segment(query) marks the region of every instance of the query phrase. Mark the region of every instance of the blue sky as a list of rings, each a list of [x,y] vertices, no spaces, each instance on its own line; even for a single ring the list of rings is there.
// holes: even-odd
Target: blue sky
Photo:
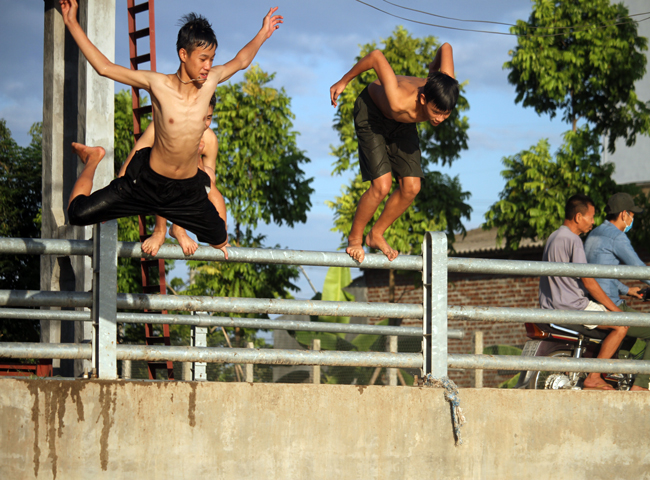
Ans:
[[[507,73],[502,66],[516,42],[515,37],[449,30],[396,19],[353,0],[318,2],[294,0],[278,3],[284,24],[262,48],[255,60],[263,70],[277,73],[273,85],[286,90],[295,116],[294,129],[299,132],[298,145],[312,161],[306,168],[307,176],[314,177],[312,204],[307,223],[294,228],[263,226],[259,230],[267,236],[267,243],[293,249],[334,251],[342,244],[340,234],[331,232],[333,213],[324,203],[338,195],[347,177],[331,176],[333,159],[329,146],[337,143],[336,133],[332,128],[335,110],[329,103],[329,89],[352,65],[361,45],[389,37],[397,25],[402,25],[415,37],[431,35],[453,46],[457,79],[468,82],[465,92],[469,102],[469,147],[453,165],[439,170],[454,176],[459,176],[463,189],[471,192],[472,217],[466,224],[467,229],[479,227],[486,209],[496,201],[503,187],[501,159],[531,146],[541,138],[549,138],[553,151],[559,147],[562,133],[569,128],[557,119],[552,121],[514,103],[514,87],[507,83]],[[3,14],[0,20],[0,39],[5,47],[0,54],[0,118],[4,118],[19,144],[27,145],[29,126],[42,117],[43,1],[17,2],[3,2]],[[174,72],[178,67],[175,45],[179,17],[191,11],[202,13],[212,22],[219,42],[215,63],[225,63],[256,34],[266,13],[272,4],[255,0],[239,2],[219,2],[158,0],[156,4],[157,58],[158,72]],[[531,3],[518,0],[459,0],[452,2],[408,1],[404,5],[445,16],[513,23],[530,15]],[[116,63],[128,66],[128,51],[126,2],[118,0],[116,16]],[[395,8],[380,0],[367,0],[378,7],[415,20],[463,28],[477,28],[474,24],[439,19]],[[307,271],[318,289],[322,286],[326,269],[307,266]],[[311,297],[312,293],[306,281],[301,277],[299,298]],[[479,29],[507,32],[507,26],[480,25]],[[185,267],[179,264],[172,276],[185,276]],[[239,72],[230,81],[240,82],[244,76]],[[116,91],[127,87],[116,84]]]

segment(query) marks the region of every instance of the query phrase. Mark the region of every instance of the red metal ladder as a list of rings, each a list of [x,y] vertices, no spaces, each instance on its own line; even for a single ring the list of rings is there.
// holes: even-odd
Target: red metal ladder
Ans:
[[[141,64],[149,62],[151,71],[156,71],[155,42],[155,23],[154,0],[149,0],[135,5],[135,0],[127,0],[129,39],[130,68],[137,71]],[[154,260],[142,258],[141,265],[143,293],[148,294],[157,293],[166,294],[165,264],[163,259]],[[144,115],[152,113],[152,106],[140,106],[140,89],[132,87],[132,98],[134,133],[136,141],[142,134],[141,119]],[[169,324],[162,325],[162,335],[156,335],[153,324],[145,324],[145,335],[146,345],[162,344],[171,346]],[[148,362],[149,379],[156,379],[157,370],[167,371],[167,379],[174,380],[173,364],[171,361],[161,362]],[[137,40],[149,36],[149,52],[138,56]],[[136,26],[136,15],[148,11],[148,27],[138,30]],[[151,236],[147,232],[145,216],[139,216],[140,241],[142,242]],[[158,274],[158,284],[155,283],[156,269]],[[160,313],[166,314],[167,310]]]

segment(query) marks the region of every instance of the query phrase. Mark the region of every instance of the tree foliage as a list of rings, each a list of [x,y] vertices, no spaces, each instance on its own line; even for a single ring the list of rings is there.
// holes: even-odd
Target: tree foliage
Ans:
[[[418,124],[423,170],[425,174],[420,192],[411,206],[386,232],[385,238],[392,247],[402,252],[419,253],[423,233],[427,231],[446,231],[452,244],[455,232],[465,232],[461,218],[469,218],[471,207],[465,202],[470,196],[469,192],[464,192],[457,177],[453,178],[429,169],[434,164],[447,165],[458,159],[462,150],[467,148],[469,121],[462,113],[469,109],[469,104],[463,94],[464,89],[462,85],[456,108],[445,122],[435,128],[426,122]],[[334,172],[338,174],[358,168],[358,144],[354,128],[353,115],[354,102],[363,89],[377,78],[373,69],[357,76],[340,96],[334,127],[339,134],[340,144],[332,148],[332,153],[335,157]],[[428,64],[432,61],[439,46],[436,37],[413,38],[405,28],[398,26],[389,38],[382,40],[384,55],[397,75],[413,76],[425,78],[428,73]],[[350,184],[344,187],[341,195],[327,204],[335,210],[335,231],[339,231],[344,237],[348,235],[359,200],[367,188],[358,174]],[[356,62],[377,48],[375,42],[361,46]],[[363,234],[367,234],[383,209],[383,203]]]
[[[650,134],[650,105],[638,100],[633,83],[642,78],[646,70],[647,39],[638,35],[636,22],[629,19],[627,8],[621,4],[610,5],[609,0],[577,0],[569,2],[560,2],[552,0],[534,0],[532,12],[527,22],[520,19],[510,32],[518,34],[518,46],[511,52],[511,59],[503,65],[509,70],[508,81],[516,87],[516,102],[535,109],[538,114],[549,114],[551,118],[561,111],[563,120],[572,124],[575,132],[578,119],[586,120],[597,134],[606,134],[609,140],[608,149],[613,153],[617,137],[625,139],[628,146],[634,145],[637,133]],[[551,36],[560,33],[564,35]]]
[[[239,244],[245,235],[244,228],[255,229],[260,221],[267,224],[272,221],[278,225],[286,224],[291,227],[297,223],[306,221],[306,214],[311,206],[310,200],[312,179],[306,179],[300,165],[310,161],[296,145],[297,132],[292,130],[294,116],[290,109],[290,99],[282,88],[278,90],[267,85],[274,79],[274,74],[269,74],[254,66],[244,74],[245,82],[219,86],[216,91],[217,99],[215,118],[218,126],[215,130],[219,140],[219,154],[216,165],[216,184],[226,201],[230,218],[234,221],[234,243]]]
[[[638,188],[633,186],[618,186],[611,177],[614,168],[612,164],[601,164],[599,135],[585,126],[575,132],[569,131],[564,134],[564,143],[552,159],[548,140],[542,139],[538,144],[511,157],[504,157],[503,162],[506,167],[502,174],[507,183],[500,195],[500,200],[491,206],[486,215],[485,228],[497,228],[498,240],[505,239],[507,249],[516,250],[523,238],[545,239],[563,223],[565,204],[569,197],[577,193],[586,194],[594,200],[596,210],[595,223],[599,224],[604,218],[604,208],[609,197],[616,192],[625,191],[636,196],[637,204],[645,205],[648,201]],[[644,229],[635,223],[638,237]]]
[[[42,167],[42,126],[40,122],[33,124],[30,129],[31,141],[27,147],[20,147],[14,140],[4,118],[0,120],[0,237],[29,238],[40,238],[41,212]],[[0,289],[35,290],[40,289],[40,257],[33,255],[0,255]],[[0,341],[39,341],[39,322],[0,320]]]

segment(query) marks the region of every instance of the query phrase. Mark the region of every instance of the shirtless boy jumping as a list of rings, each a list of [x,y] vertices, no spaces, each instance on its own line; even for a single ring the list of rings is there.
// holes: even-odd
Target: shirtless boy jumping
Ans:
[[[212,94],[205,121],[205,129],[199,147],[199,168],[207,173],[211,180],[211,189],[208,197],[215,206],[220,217],[226,223],[225,227],[227,231],[227,214],[225,202],[215,183],[216,160],[218,152],[218,140],[214,131],[210,128],[216,103],[216,95]],[[167,231],[167,222],[165,218],[156,215],[155,227],[151,236],[142,242],[142,251],[153,256],[157,254],[160,247],[164,242]],[[122,177],[135,153],[139,150],[152,147],[155,139],[155,124],[151,122],[135,144],[119,172],[118,177]],[[185,255],[193,255],[198,247],[197,243],[187,234],[186,230],[173,223],[170,229],[170,236],[177,239]]]
[[[113,64],[91,43],[77,21],[77,0],[59,0],[64,22],[83,54],[98,74],[128,85],[146,90],[151,96],[155,133],[154,146],[137,151],[122,177],[112,181],[110,185],[91,194],[93,178],[104,149],[78,145],[77,152],[86,165],[74,186],[68,209],[68,218],[72,225],[88,225],[121,217],[145,214],[157,214],[195,233],[198,239],[222,250],[227,257],[227,235],[224,222],[208,197],[211,182],[209,176],[198,168],[198,151],[205,128],[204,120],[210,99],[219,83],[227,80],[238,71],[248,67],[262,45],[282,23],[282,17],[274,14],[278,7],[272,8],[264,18],[262,27],[256,36],[230,61],[224,65],[212,66],[217,44],[216,38],[210,24],[202,17],[192,13],[185,17],[186,22],[179,32],[177,43],[180,66],[175,74],[167,75],[154,72],[132,70]]]
[[[450,44],[444,43],[429,66],[429,75],[427,79],[396,75],[380,50],[375,50],[363,58],[330,89],[331,104],[336,107],[338,98],[350,81],[363,72],[373,69],[379,78],[362,91],[354,104],[354,120],[359,146],[359,162],[363,180],[371,182],[370,188],[362,195],[352,225],[346,251],[356,262],[362,262],[365,256],[363,248],[363,231],[382,201],[390,191],[394,174],[398,181],[398,186],[388,200],[381,215],[366,237],[366,245],[381,250],[391,262],[398,256],[398,252],[389,246],[383,235],[386,230],[410,205],[420,190],[420,179],[423,175],[420,162],[421,156],[416,123],[427,121],[435,127],[448,118],[456,104],[459,92],[458,83],[454,78],[453,52]]]

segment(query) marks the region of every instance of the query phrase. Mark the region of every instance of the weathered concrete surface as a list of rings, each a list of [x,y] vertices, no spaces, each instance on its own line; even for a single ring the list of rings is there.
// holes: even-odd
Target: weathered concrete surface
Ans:
[[[543,392],[485,389],[461,390],[461,403],[468,421],[463,429],[465,445],[455,448],[448,405],[441,390],[425,388],[333,386],[183,382],[24,380],[0,379],[0,479],[154,478],[159,479],[333,479],[526,479],[633,479],[650,478],[650,451],[648,447],[650,394],[622,392]]]

